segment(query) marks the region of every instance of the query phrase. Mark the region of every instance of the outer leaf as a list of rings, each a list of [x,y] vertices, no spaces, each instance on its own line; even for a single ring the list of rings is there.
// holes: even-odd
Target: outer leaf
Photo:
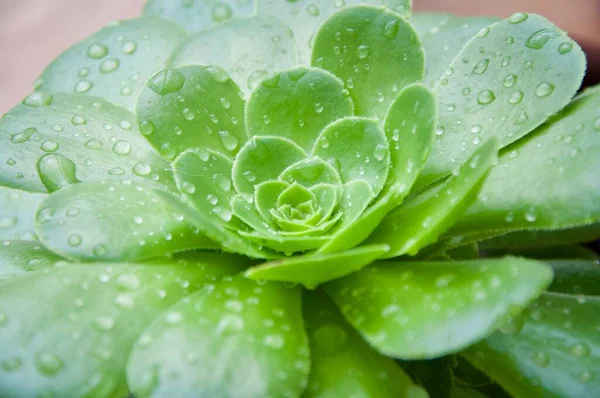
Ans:
[[[510,316],[515,316],[536,298],[551,283],[552,271],[548,266],[540,262],[514,258],[455,262],[385,262],[375,263],[372,267],[325,285],[326,290],[340,307],[351,324],[360,331],[368,342],[384,354],[404,359],[419,359],[430,358],[456,352],[491,334]]]
[[[298,145],[287,139],[280,137],[252,137],[250,140],[240,151],[234,162],[232,175],[233,179],[233,183],[237,192],[253,196],[254,192],[255,186],[265,181],[274,180],[289,166],[305,158],[306,154]]]
[[[53,251],[69,258],[100,261],[133,261],[196,248],[216,248],[215,244],[188,223],[178,209],[158,195],[160,191],[147,187],[116,184],[86,183],[64,188],[50,195],[41,203],[37,216],[37,227],[40,240]],[[172,197],[174,201],[179,199],[167,193],[163,193]]]
[[[140,95],[137,107],[137,113],[140,124],[140,130],[154,147],[165,157],[171,159],[187,149],[194,148],[212,148],[232,157],[246,141],[246,134],[243,127],[244,109],[244,102],[240,95],[238,86],[230,79],[226,72],[216,66],[200,66],[194,65],[171,69],[167,69],[154,76]]]
[[[160,187],[173,187],[173,182],[168,163],[162,159],[135,129],[135,120],[131,113],[99,98],[70,94],[59,94],[33,93],[0,119],[0,145],[4,148],[0,153],[0,184],[29,191],[44,192],[70,183],[92,181],[110,181],[141,182]]]
[[[425,54],[426,65],[424,82],[429,86],[432,87],[438,82],[449,66],[468,41],[477,33],[482,29],[487,27],[493,23],[499,21],[499,18],[493,17],[462,17],[451,15],[433,13],[417,13],[410,21],[418,32]]]
[[[33,240],[37,239],[35,228],[35,213],[37,208],[47,195],[38,193],[32,193],[0,186],[0,241],[5,240],[17,239],[24,240]]]
[[[552,285],[549,287],[549,291],[568,294],[596,296],[600,296],[600,287],[598,282],[600,279],[600,262],[596,260],[564,259],[562,260],[546,260],[553,268],[555,275]]]
[[[300,0],[289,2],[285,2],[277,0],[257,0],[257,14],[262,15],[271,15],[285,22],[293,31],[298,47],[298,51],[300,62],[306,64],[310,63],[311,53],[315,36],[324,21],[336,12],[345,7],[361,4],[369,4],[377,6],[384,6],[406,18],[410,17],[412,7],[411,0],[363,0],[323,1]]]
[[[378,125],[377,120],[354,117],[348,117],[337,121],[326,127],[319,136],[312,151],[312,155],[319,157],[335,167],[344,183],[359,179],[365,180],[370,184],[375,196],[382,190],[387,178],[390,161],[390,152],[385,135]]]
[[[581,398],[594,396],[600,388],[600,341],[597,336],[598,332],[597,320],[600,314],[600,297],[579,297],[556,294],[545,294],[528,312],[528,316],[519,318],[494,335],[463,352],[467,359],[502,385],[511,395],[518,396],[568,397]]]
[[[167,261],[162,264],[143,265],[127,264],[71,264],[32,274],[3,285],[0,291],[0,312],[3,320],[0,330],[1,353],[0,389],[14,397],[29,397],[41,394],[64,397],[85,396],[101,397],[126,396],[128,389],[125,383],[125,364],[132,345],[143,329],[162,310],[205,283],[229,273],[233,268],[224,255],[208,255],[182,265]],[[229,261],[241,261],[238,257],[231,256]]]
[[[327,236],[285,236],[281,234],[277,235],[266,235],[255,232],[238,231],[244,238],[256,244],[260,248],[265,246],[278,252],[290,255],[294,253],[312,250],[322,246],[330,238]],[[277,258],[282,256],[271,256],[268,258]]]
[[[16,240],[14,241],[6,241],[2,243],[2,248],[0,251],[0,283],[13,278],[24,275],[32,271],[37,271],[51,266],[62,259],[62,258],[51,252],[42,246],[37,242]]]
[[[260,83],[263,79],[277,71],[293,67],[297,64],[296,44],[291,31],[277,19],[269,16],[260,15],[252,18],[236,18],[195,34],[183,43],[174,53],[170,62],[171,66],[194,65],[217,65],[225,69],[242,90],[247,94]]]
[[[291,140],[308,152],[312,149],[319,134],[326,126],[340,118],[352,115],[353,105],[348,92],[341,81],[331,74],[323,70],[301,67],[278,73],[261,83],[253,92],[248,101],[246,111],[246,127],[250,136],[280,136]]]
[[[349,274],[357,271],[379,258],[390,249],[385,245],[361,246],[344,252],[329,254],[309,254],[301,256],[295,256],[277,260],[253,267],[246,271],[245,276],[251,279],[260,280],[270,280],[299,283],[312,290],[320,284]]]
[[[587,225],[600,219],[600,203],[598,199],[600,159],[597,155],[600,150],[600,93],[581,97],[570,105],[558,116],[527,137],[505,150],[500,159],[500,164],[493,169],[473,206],[468,209],[453,231],[452,235],[478,234],[488,232],[504,232],[527,229],[553,229]],[[506,180],[509,175],[511,179],[510,186]]]
[[[318,292],[304,294],[303,310],[306,321],[311,350],[312,362],[309,383],[303,396],[329,398],[350,396],[380,398],[392,397],[427,396],[421,388],[415,385],[399,366],[367,345],[361,337],[346,321],[325,294]]]
[[[462,215],[464,211],[473,201],[482,181],[496,159],[497,143],[495,139],[482,145],[479,149],[452,177],[442,184],[414,197],[396,210],[387,215],[367,240],[368,243],[387,243],[392,247],[388,257],[393,257],[404,254],[414,255],[422,248],[434,242]]]
[[[148,0],[143,10],[143,14],[149,16],[156,16],[172,20],[177,23],[189,32],[196,32],[205,29],[213,24],[220,23],[229,19],[250,16],[254,13],[254,0],[185,0],[181,1],[163,0]]]
[[[304,332],[300,308],[300,289],[288,288],[279,283],[262,285],[238,277],[208,286],[173,306],[159,317],[146,330],[136,345],[127,367],[127,378],[133,393],[140,397],[161,397],[176,392],[178,397],[219,397],[232,396],[257,397],[278,396],[299,396],[306,385],[309,368],[308,341]]]
[[[335,14],[324,23],[316,36],[312,58],[313,65],[330,71],[343,80],[350,91],[355,107],[355,114],[363,116],[374,116],[383,119],[391,102],[396,98],[398,90],[409,84],[422,80],[424,68],[424,59],[423,52],[415,32],[408,22],[396,14],[380,8],[361,6],[345,9]]]
[[[401,361],[400,364],[407,374],[428,391],[430,398],[451,398],[451,392],[454,388],[454,379],[453,366],[456,361],[454,356],[448,356],[435,359],[418,361]]]
[[[110,25],[69,48],[44,70],[36,90],[50,92],[70,92],[83,93],[100,97],[134,111],[137,98],[147,80],[159,71],[165,68],[168,58],[179,43],[187,36],[181,28],[173,23],[159,18],[145,17],[118,22]]]
[[[511,17],[482,30],[458,55],[436,88],[439,100],[440,114],[440,123],[428,163],[421,177],[421,186],[447,174],[456,164],[464,162],[482,142],[492,137],[498,137],[502,148],[528,133],[566,105],[579,88],[585,69],[585,57],[580,47],[547,20],[536,15],[516,14]]]

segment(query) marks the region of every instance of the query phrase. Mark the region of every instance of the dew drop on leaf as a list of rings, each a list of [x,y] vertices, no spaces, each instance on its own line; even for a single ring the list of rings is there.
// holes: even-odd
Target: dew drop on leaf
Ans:
[[[553,84],[546,82],[541,82],[536,89],[536,93],[535,91],[536,96],[541,98],[546,97],[553,93],[555,87]]]
[[[93,59],[98,59],[102,58],[108,54],[108,47],[105,45],[101,43],[92,43],[88,48],[87,53],[88,57],[89,57]]]
[[[29,95],[23,100],[23,104],[27,106],[33,107],[37,107],[48,106],[52,103],[53,99],[52,95],[48,93],[41,93],[33,93]]]
[[[543,48],[547,43],[554,35],[554,33],[548,29],[544,28],[532,34],[527,40],[525,44],[528,48],[534,49],[538,50]]]

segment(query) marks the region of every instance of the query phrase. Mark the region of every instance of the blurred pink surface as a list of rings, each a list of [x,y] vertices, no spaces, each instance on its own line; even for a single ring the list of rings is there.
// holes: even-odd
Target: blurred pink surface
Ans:
[[[39,75],[46,65],[70,45],[88,36],[113,20],[130,18],[139,15],[145,0],[0,0],[0,55],[3,59],[0,63],[0,115],[7,111],[31,91],[32,83]],[[518,10],[543,14],[578,39],[600,44],[600,0],[507,0],[500,2],[473,0],[414,0],[415,8],[419,10],[435,10],[465,14],[492,15],[507,16]]]

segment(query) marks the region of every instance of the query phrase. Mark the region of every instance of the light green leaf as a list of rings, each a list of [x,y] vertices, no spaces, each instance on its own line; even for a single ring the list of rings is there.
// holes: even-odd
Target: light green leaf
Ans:
[[[277,180],[278,176],[289,166],[305,158],[306,154],[297,144],[285,138],[272,136],[270,137],[252,137],[236,157],[234,161],[232,176],[234,185],[237,192],[249,195],[254,195],[255,186],[263,182],[271,180]]]
[[[597,259],[593,260],[573,259],[560,259],[556,260],[546,260],[553,268],[555,276],[552,285],[547,289],[552,292],[579,295],[600,296],[600,285],[598,282],[600,279],[600,263]]]
[[[35,213],[40,203],[46,198],[46,194],[28,192],[0,186],[0,241],[16,239],[21,240],[37,240],[35,228]]]
[[[385,245],[372,245],[359,247],[343,252],[328,254],[310,254],[280,259],[250,268],[244,273],[247,278],[258,280],[269,280],[299,283],[310,289],[314,289],[319,284],[342,277],[357,271],[370,264],[388,251],[389,247]]]
[[[137,99],[147,80],[160,70],[164,69],[172,52],[187,35],[179,26],[163,19],[152,17],[144,17],[114,23],[97,32],[69,48],[45,69],[35,87],[36,91],[55,92],[72,92],[97,96],[130,110],[134,110]]]
[[[364,270],[325,285],[326,290],[338,305],[351,324],[360,331],[364,338],[379,351],[387,355],[404,359],[420,359],[436,357],[456,352],[490,335],[510,317],[515,316],[540,295],[552,280],[552,270],[542,262],[510,258],[454,262],[379,262]]]
[[[297,0],[296,1],[264,0],[257,0],[257,14],[262,15],[270,15],[279,19],[292,29],[297,43],[299,59],[301,63],[306,64],[310,63],[312,49],[314,40],[317,32],[326,19],[336,12],[348,6],[352,6],[362,4],[370,4],[376,6],[384,6],[406,18],[410,17],[412,8],[410,0],[355,0],[333,1]]]
[[[480,31],[456,57],[446,74],[436,86],[436,93],[439,99],[440,118],[439,125],[428,163],[420,179],[420,187],[445,175],[457,164],[463,163],[481,143],[492,137],[498,137],[502,147],[514,142],[538,126],[568,103],[579,88],[585,69],[585,57],[580,47],[563,32],[542,17],[520,13]]]
[[[432,88],[442,77],[456,56],[474,35],[485,28],[501,19],[496,17],[462,17],[446,14],[416,13],[410,21],[418,32],[424,50],[426,63],[424,83]]]
[[[289,184],[279,181],[266,181],[256,185],[255,198],[254,202],[258,211],[264,220],[270,224],[273,228],[275,226],[273,218],[271,213],[271,209],[275,209],[278,198],[284,190],[288,188]]]
[[[131,264],[67,264],[19,278],[2,285],[0,292],[0,341],[3,348],[0,352],[0,391],[9,392],[11,397],[30,397],[40,395],[66,397],[84,396],[97,397],[125,397],[128,392],[125,377],[125,366],[131,347],[142,331],[161,311],[200,286],[230,272],[225,255],[207,255],[181,265],[174,261],[151,265]],[[232,256],[229,261],[245,261]]]
[[[150,185],[175,189],[169,163],[160,158],[156,152],[137,131],[134,117],[130,112],[98,98],[66,93],[59,94],[33,93],[0,119],[0,145],[4,148],[0,153],[0,184],[11,187],[34,192],[44,192],[73,182],[106,181],[144,182]]]
[[[351,227],[356,220],[363,214],[375,196],[368,182],[362,179],[358,179],[349,182],[344,185],[344,189],[339,204],[339,210],[341,214],[341,221],[337,228],[339,232]]]
[[[179,1],[167,0],[148,0],[142,13],[147,16],[156,16],[168,19],[177,23],[189,32],[196,32],[205,29],[214,24],[218,24],[231,18],[236,18],[250,16],[254,14],[254,0],[183,0]]]
[[[414,385],[410,379],[394,361],[378,353],[366,344],[360,335],[348,324],[328,297],[320,292],[303,294],[303,309],[311,350],[311,371],[308,385],[303,397],[335,398],[340,397],[367,397],[376,398],[399,397],[426,397],[427,395],[420,386]]]
[[[318,158],[306,158],[308,159],[303,159],[293,164],[283,171],[279,177],[279,180],[289,183],[296,182],[306,187],[310,187],[322,183],[340,185],[341,181],[340,177],[336,170],[328,163]]]
[[[317,137],[326,126],[340,118],[352,115],[353,105],[348,92],[340,80],[328,72],[318,69],[301,67],[278,73],[272,77],[262,82],[252,93],[248,101],[246,111],[246,128],[250,136],[279,136],[290,139],[308,152],[312,149]]]
[[[37,215],[37,228],[39,237],[46,247],[68,258],[99,261],[133,261],[196,248],[216,248],[215,244],[188,223],[178,209],[158,195],[159,190],[139,185],[132,185],[93,183],[85,183],[66,187],[48,196],[40,205]],[[165,196],[171,196],[173,201],[181,201],[169,193],[163,192]]]
[[[400,204],[403,199],[409,192],[421,168],[425,163],[433,137],[437,112],[435,99],[430,91],[422,85],[411,85],[404,89],[392,104],[385,119],[384,128],[387,140],[390,145],[391,165],[386,184],[379,199],[362,214],[358,220],[347,228],[337,233],[334,238],[319,250],[323,253],[329,253],[343,250],[356,246],[367,238],[391,210]]]
[[[2,242],[2,247],[0,250],[0,283],[13,278],[24,275],[30,272],[40,270],[51,266],[62,259],[62,258],[43,247],[39,242],[15,240]]]
[[[127,379],[132,392],[138,397],[164,397],[176,392],[178,397],[255,397],[300,396],[307,382],[310,364],[308,342],[303,327],[300,304],[300,289],[286,287],[282,284],[267,283],[263,285],[237,277],[208,286],[171,307],[154,321],[146,330],[135,346],[127,367]]]
[[[481,184],[497,157],[497,140],[493,139],[483,145],[457,170],[453,176],[442,184],[426,191],[416,196],[386,216],[373,233],[366,241],[371,244],[385,243],[392,247],[388,257],[393,257],[404,254],[415,255],[422,248],[437,241],[444,232],[461,217],[466,208],[471,204],[480,188]]]
[[[231,80],[225,71],[215,66],[200,66],[194,65],[163,70],[149,81],[148,86],[141,92],[137,108],[140,131],[146,138],[164,157],[171,159],[187,149],[194,148],[210,148],[232,157],[246,141],[246,133],[243,126],[245,100],[241,98],[238,86]]]
[[[586,398],[597,395],[600,388],[600,341],[598,337],[598,319],[600,315],[600,298],[596,297],[572,296],[550,293],[545,295],[528,310],[526,314],[514,320],[492,336],[468,349],[463,354],[468,360],[495,380],[513,396],[529,396]]]
[[[338,205],[339,197],[343,193],[339,186],[331,184],[326,184],[322,183],[313,186],[309,189],[316,197],[319,208],[322,212],[322,216],[315,225],[319,226],[323,223],[331,219],[331,216]]]
[[[262,248],[264,246],[281,253],[288,255],[290,255],[294,253],[303,252],[315,249],[321,246],[330,239],[328,236],[285,236],[283,234],[275,235],[264,235],[260,233],[254,232],[238,231],[240,235]],[[272,256],[269,258],[278,258],[282,255],[277,256]]]
[[[251,228],[263,234],[271,234],[275,233],[273,227],[267,222],[265,220],[257,210],[254,204],[250,203],[241,195],[236,195],[231,200],[230,204],[233,215],[237,217]]]
[[[368,182],[376,196],[382,189],[386,181],[390,162],[390,152],[385,135],[379,126],[376,120],[356,117],[349,117],[336,121],[325,128],[319,136],[312,151],[312,155],[320,158],[330,163],[339,172],[342,182],[346,183],[354,180],[361,179]]]
[[[396,98],[398,91],[407,85],[422,80],[424,69],[424,59],[423,52],[416,34],[410,24],[397,14],[381,8],[362,6],[345,9],[335,14],[324,23],[316,36],[312,58],[312,65],[328,70],[343,80],[350,92],[355,106],[355,114],[362,116],[374,116],[383,119],[391,102]]]
[[[276,18],[261,15],[250,18],[239,18],[219,24],[209,29],[201,31],[187,39],[174,53],[169,66],[196,65],[217,65],[226,70],[232,78],[246,94],[256,87],[261,81],[277,71],[294,67],[297,63],[296,44],[291,31]]]
[[[583,96],[573,102],[560,114],[531,134],[503,151],[499,165],[493,168],[475,203],[470,207],[452,231],[451,235],[464,235],[530,229],[560,229],[590,224],[600,220],[600,203],[598,196],[600,181],[598,174],[600,167],[600,139],[600,93]]]

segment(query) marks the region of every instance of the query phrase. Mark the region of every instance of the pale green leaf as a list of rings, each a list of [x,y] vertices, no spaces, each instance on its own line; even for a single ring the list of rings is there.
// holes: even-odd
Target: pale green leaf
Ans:
[[[275,235],[265,235],[260,233],[254,232],[238,231],[241,236],[258,246],[259,248],[266,247],[281,253],[288,255],[295,253],[313,250],[321,246],[331,238],[328,236],[284,236],[283,234]],[[282,255],[277,256],[271,256],[271,258],[278,258]]]
[[[27,192],[0,186],[0,241],[16,239],[21,240],[37,240],[35,228],[35,213],[40,203],[46,198],[47,194]]]
[[[547,290],[553,292],[578,295],[579,298],[581,295],[600,296],[600,285],[598,282],[600,279],[600,261],[597,259],[591,260],[587,259],[553,259],[545,261],[553,267],[555,277],[552,284]]]
[[[62,259],[62,258],[42,246],[39,242],[15,240],[2,242],[2,246],[0,250],[0,283],[33,271],[37,271],[51,266]]]
[[[306,187],[310,187],[322,183],[340,185],[341,183],[341,179],[337,171],[328,163],[319,158],[313,157],[311,158],[303,159],[291,165],[282,172],[279,177],[279,180],[289,183],[296,182]]]

